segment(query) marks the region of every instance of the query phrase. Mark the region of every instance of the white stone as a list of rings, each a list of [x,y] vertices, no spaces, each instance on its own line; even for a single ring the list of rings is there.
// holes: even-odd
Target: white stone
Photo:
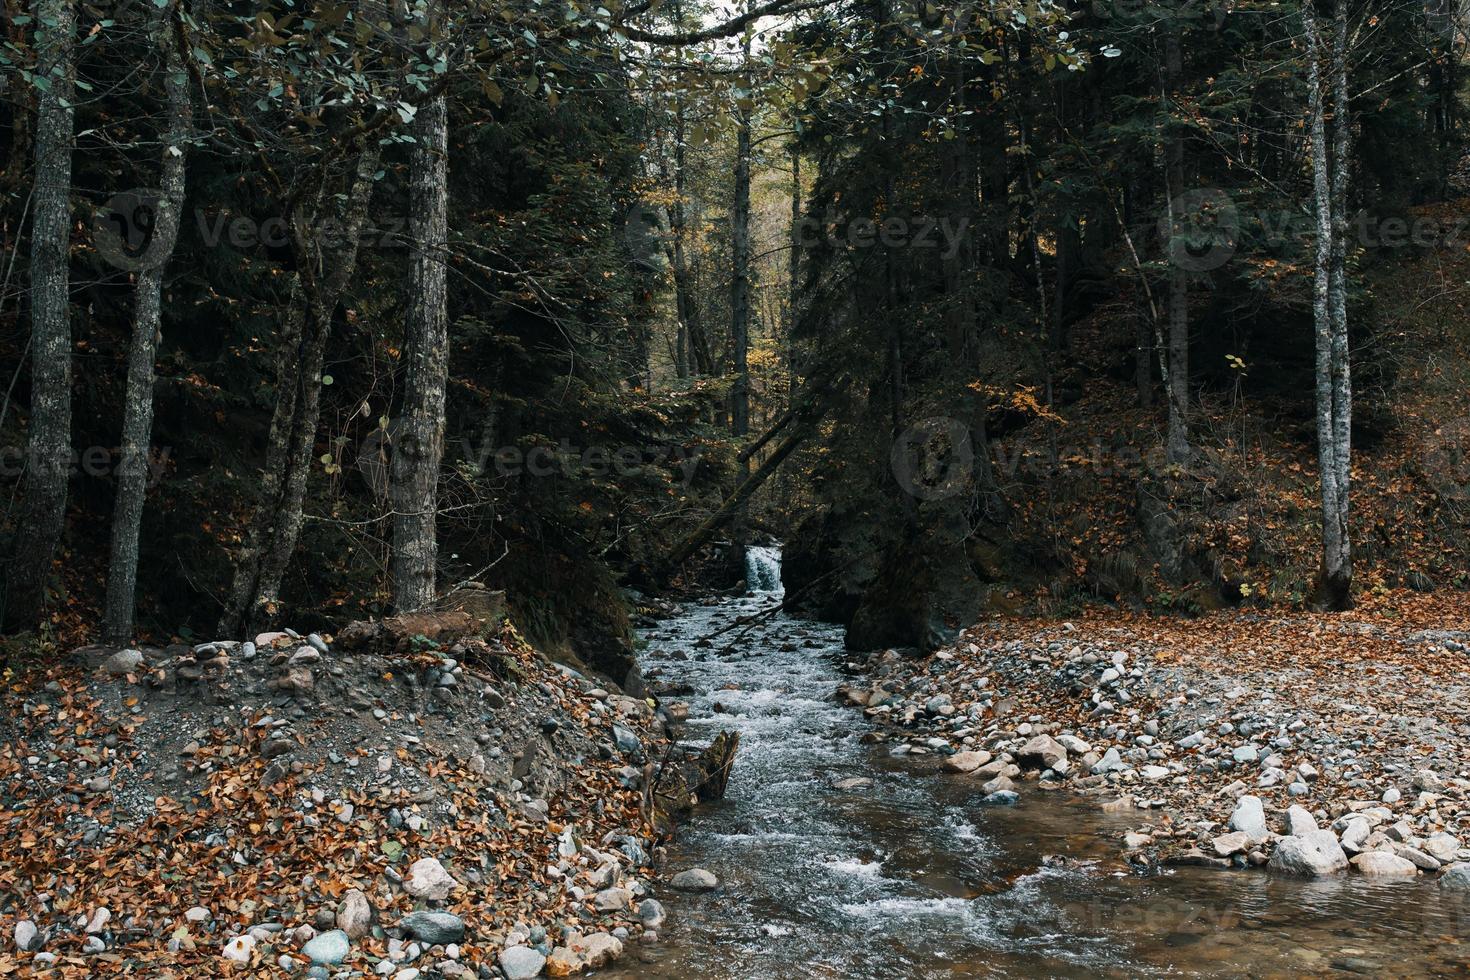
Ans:
[[[413,897],[435,901],[444,901],[451,892],[460,887],[460,883],[450,875],[436,858],[422,858],[410,866],[409,874],[404,883],[405,890]]]

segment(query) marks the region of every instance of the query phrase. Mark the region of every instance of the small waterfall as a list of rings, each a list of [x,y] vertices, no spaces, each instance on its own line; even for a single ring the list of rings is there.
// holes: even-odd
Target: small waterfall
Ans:
[[[781,549],[776,546],[758,546],[752,545],[746,547],[745,556],[746,582],[748,591],[755,593],[779,593],[783,592],[781,578]]]

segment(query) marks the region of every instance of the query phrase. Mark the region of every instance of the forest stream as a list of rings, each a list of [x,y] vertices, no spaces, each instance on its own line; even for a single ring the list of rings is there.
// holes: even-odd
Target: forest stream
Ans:
[[[983,806],[975,784],[961,776],[921,775],[884,745],[861,741],[871,728],[860,713],[833,700],[842,677],[842,629],[778,614],[749,627],[730,626],[780,600],[778,553],[753,552],[748,580],[765,590],[691,605],[647,633],[643,664],[653,678],[691,688],[689,738],[698,742],[721,730],[738,730],[742,743],[725,800],[699,809],[667,852],[667,871],[699,867],[717,874],[721,886],[709,894],[660,893],[670,915],[659,944],[638,946],[610,975],[620,977],[813,977],[1383,975],[1450,975],[1466,969],[1464,908],[1442,902],[1430,882],[1375,882],[1356,875],[1302,880],[1256,871],[1181,868],[1142,874],[1126,865],[1113,839],[1120,832],[1092,801],[1029,789],[1015,806]]]

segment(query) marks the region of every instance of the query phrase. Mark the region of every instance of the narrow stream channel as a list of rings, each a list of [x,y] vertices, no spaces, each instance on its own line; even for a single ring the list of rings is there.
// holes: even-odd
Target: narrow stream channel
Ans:
[[[612,976],[668,978],[1222,976],[1384,975],[1465,976],[1470,968],[1470,903],[1429,883],[1373,883],[1351,876],[1309,881],[1245,872],[1181,869],[1150,877],[1133,873],[1112,841],[1122,830],[1092,804],[1026,788],[1015,807],[984,807],[976,785],[965,778],[923,773],[860,737],[872,730],[859,713],[834,701],[842,649],[841,629],[777,615],[748,631],[717,632],[779,600],[779,576],[754,568],[749,579],[771,590],[690,607],[648,633],[643,661],[652,680],[691,686],[689,738],[703,741],[722,728],[740,731],[740,751],[725,801],[703,808],[683,829],[666,857],[670,872],[700,866],[719,876],[721,888],[706,895],[659,894],[670,915],[659,944],[637,947]],[[768,550],[752,555],[753,564],[778,560]]]

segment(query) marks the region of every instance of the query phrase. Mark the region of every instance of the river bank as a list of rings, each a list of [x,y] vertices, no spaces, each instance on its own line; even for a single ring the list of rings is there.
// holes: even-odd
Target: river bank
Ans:
[[[967,630],[954,645],[922,659],[883,651],[863,659],[864,680],[843,686],[840,697],[886,728],[897,752],[961,774],[995,803],[1044,788],[1083,793],[1126,824],[1112,835],[1136,865],[1185,864],[1225,868],[1263,865],[1296,874],[1358,873],[1378,877],[1434,876],[1449,901],[1464,902],[1470,883],[1470,787],[1464,754],[1470,633],[1451,608],[1421,608],[1418,616],[1275,616],[1224,614],[1191,621],[1143,618],[1103,612],[1070,622],[996,619]]]
[[[1470,970],[1470,957],[1456,941],[1470,935],[1470,908],[1448,902],[1428,877],[1393,882],[1357,874],[1322,877],[1232,874],[1195,866],[1160,867],[1135,864],[1116,843],[1155,812],[1104,813],[1096,797],[1064,788],[1042,793],[1024,781],[1013,805],[986,804],[981,780],[941,769],[942,753],[898,751],[912,740],[885,740],[889,726],[864,719],[831,695],[851,678],[839,628],[769,612],[775,596],[746,596],[690,604],[647,630],[642,658],[654,691],[687,707],[687,738],[703,742],[722,730],[739,732],[742,746],[725,800],[699,808],[662,853],[664,875],[697,866],[713,873],[719,885],[701,894],[658,891],[669,918],[656,944],[635,943],[609,974],[617,980],[696,977],[731,980],[762,976],[1042,977],[1311,976],[1341,973],[1440,975]]]
[[[11,680],[5,694],[0,753],[0,972],[86,977],[111,975],[477,977],[564,975],[607,965],[662,917],[645,897],[653,850],[642,793],[643,768],[665,745],[664,722],[647,701],[623,695],[543,657],[507,626],[474,622],[462,612],[352,625],[336,636],[281,631],[236,641],[135,649],[84,648],[56,668]]]

